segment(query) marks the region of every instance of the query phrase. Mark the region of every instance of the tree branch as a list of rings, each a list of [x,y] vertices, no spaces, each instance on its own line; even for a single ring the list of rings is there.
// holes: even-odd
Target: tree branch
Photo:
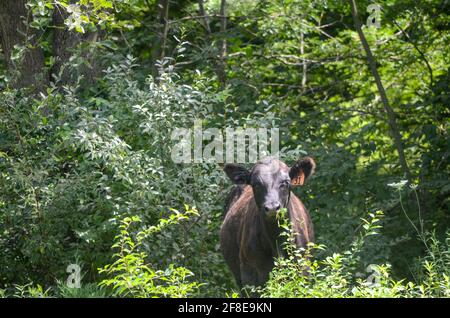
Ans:
[[[362,30],[361,23],[359,19],[355,0],[350,0],[351,9],[355,27],[366,54],[367,62],[373,76],[385,110],[387,114],[390,131],[393,137],[398,154],[401,167],[408,181],[411,181],[411,174],[405,157],[402,139],[397,125],[395,112],[390,105],[377,68],[375,59],[372,53],[368,43]]]

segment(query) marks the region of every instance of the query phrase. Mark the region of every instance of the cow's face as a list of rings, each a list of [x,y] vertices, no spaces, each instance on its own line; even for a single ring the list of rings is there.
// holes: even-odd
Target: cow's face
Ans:
[[[291,186],[303,185],[305,179],[313,173],[315,167],[315,163],[313,159],[308,157],[298,161],[290,168],[284,163],[272,157],[268,157],[255,164],[251,172],[239,165],[231,164],[227,164],[224,169],[229,178],[236,184],[248,184],[252,186],[255,200],[259,210],[265,215],[272,215],[282,208],[287,206]]]
[[[283,163],[275,159],[270,158],[266,158],[255,165],[252,170],[250,176],[250,184],[253,190],[255,201],[260,211],[271,215],[287,205],[290,188],[289,168]]]

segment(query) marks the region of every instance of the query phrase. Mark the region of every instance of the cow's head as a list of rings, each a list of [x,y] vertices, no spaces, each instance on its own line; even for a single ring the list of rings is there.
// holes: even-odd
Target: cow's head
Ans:
[[[251,171],[240,165],[234,164],[225,164],[224,171],[234,184],[248,184],[252,186],[255,200],[259,210],[265,214],[271,214],[287,206],[291,186],[303,185],[304,181],[314,172],[315,166],[314,160],[310,157],[306,157],[298,161],[290,168],[284,162],[272,157],[268,157],[257,162]]]

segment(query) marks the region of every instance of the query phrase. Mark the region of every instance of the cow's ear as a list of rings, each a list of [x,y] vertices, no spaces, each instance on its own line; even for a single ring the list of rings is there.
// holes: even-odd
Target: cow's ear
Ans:
[[[291,184],[292,186],[296,186],[303,185],[305,181],[309,176],[313,174],[316,166],[315,161],[310,157],[306,157],[300,160],[299,160],[290,168],[289,175],[291,179]]]
[[[249,184],[250,182],[250,172],[244,167],[240,165],[234,164],[226,164],[224,168],[224,170],[226,174],[233,183],[238,184]]]

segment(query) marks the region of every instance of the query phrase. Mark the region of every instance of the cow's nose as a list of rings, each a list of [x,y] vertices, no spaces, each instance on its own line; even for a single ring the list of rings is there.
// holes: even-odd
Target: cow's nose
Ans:
[[[280,210],[281,206],[279,203],[274,203],[272,204],[266,204],[264,207],[264,208],[266,212],[276,212]]]

